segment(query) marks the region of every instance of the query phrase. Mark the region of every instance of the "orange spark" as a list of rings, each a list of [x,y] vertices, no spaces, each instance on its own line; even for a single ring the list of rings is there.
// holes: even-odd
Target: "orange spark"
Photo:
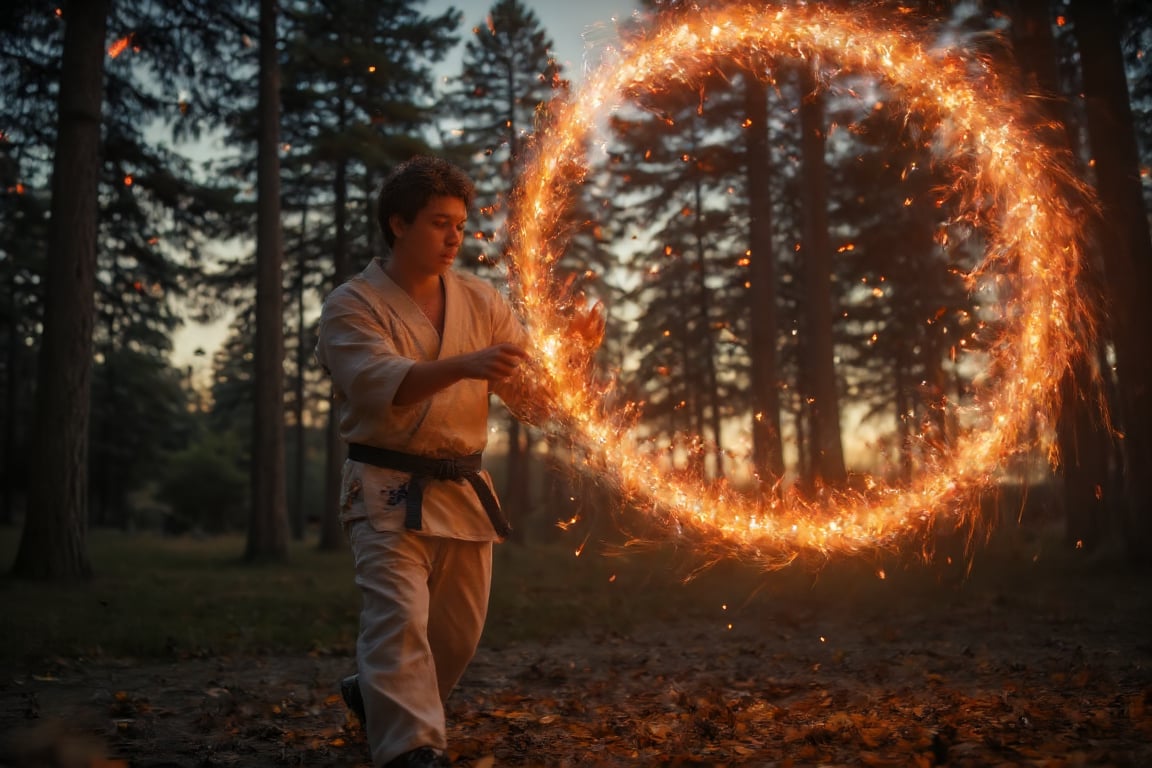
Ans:
[[[108,54],[110,58],[116,58],[127,48],[131,41],[132,35],[130,34],[114,42],[108,49]]]

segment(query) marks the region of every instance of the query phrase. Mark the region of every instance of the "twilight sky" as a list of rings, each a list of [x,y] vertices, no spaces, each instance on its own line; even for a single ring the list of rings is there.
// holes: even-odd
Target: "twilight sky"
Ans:
[[[533,11],[548,36],[552,39],[557,59],[564,65],[565,75],[575,83],[580,81],[585,70],[600,63],[599,54],[605,45],[614,45],[617,39],[613,19],[626,20],[631,16],[637,4],[634,0],[524,0],[524,5]],[[463,19],[458,32],[462,42],[456,52],[448,57],[440,68],[455,75],[459,70],[463,43],[468,40],[474,27],[484,25],[487,12],[497,0],[429,0],[423,7],[424,13],[430,16],[439,14],[451,6],[463,11]]]

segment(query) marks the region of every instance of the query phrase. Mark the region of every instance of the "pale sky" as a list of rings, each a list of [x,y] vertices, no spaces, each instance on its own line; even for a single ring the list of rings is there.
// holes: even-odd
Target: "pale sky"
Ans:
[[[638,3],[633,0],[523,0],[523,4],[532,10],[546,34],[553,41],[556,57],[564,66],[566,76],[574,82],[581,80],[583,74],[597,66],[605,46],[614,45],[617,41],[614,20],[624,21],[631,17]],[[426,15],[438,15],[451,6],[463,11],[463,21],[458,31],[462,45],[470,38],[472,28],[483,25],[488,12],[497,0],[429,0],[423,8]],[[443,68],[452,74],[460,71],[460,50],[444,62]]]

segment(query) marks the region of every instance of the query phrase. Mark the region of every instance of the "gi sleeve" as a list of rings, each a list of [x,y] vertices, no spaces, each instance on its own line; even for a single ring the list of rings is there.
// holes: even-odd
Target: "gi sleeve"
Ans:
[[[317,360],[331,376],[337,395],[344,398],[360,413],[378,413],[383,409],[391,408],[397,390],[415,361],[399,354],[394,333],[363,298],[350,290],[337,290],[329,296],[322,309],[316,352]]]

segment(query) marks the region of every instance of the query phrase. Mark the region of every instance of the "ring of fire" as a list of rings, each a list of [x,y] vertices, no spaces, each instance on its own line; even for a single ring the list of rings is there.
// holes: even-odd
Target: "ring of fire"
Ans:
[[[989,485],[1007,458],[1040,445],[1047,447],[1057,408],[1059,382],[1092,327],[1092,318],[1076,289],[1083,248],[1080,224],[1092,202],[1087,190],[1028,129],[1017,99],[985,63],[956,49],[929,49],[905,32],[858,11],[842,13],[816,8],[767,9],[750,3],[686,16],[625,49],[619,61],[594,73],[571,101],[552,105],[551,129],[543,133],[521,176],[509,224],[513,276],[525,317],[535,334],[535,359],[553,385],[558,421],[565,435],[584,449],[600,469],[610,471],[623,492],[676,535],[697,534],[696,547],[778,568],[802,553],[854,552],[888,546],[929,529],[939,514],[949,512],[958,526],[974,530],[979,517],[976,495]],[[932,457],[931,465],[904,487],[890,487],[875,479],[864,492],[823,489],[819,503],[791,494],[769,500],[751,499],[666,475],[640,451],[618,417],[605,408],[603,390],[589,382],[586,365],[593,350],[573,350],[552,269],[563,247],[559,228],[572,185],[586,173],[586,143],[599,117],[631,90],[643,89],[654,76],[687,81],[715,57],[751,51],[802,58],[827,54],[846,66],[882,75],[910,113],[929,109],[943,115],[937,141],[954,155],[965,152],[970,200],[990,202],[995,222],[983,260],[971,275],[1012,276],[1013,295],[1004,311],[1008,330],[991,347],[988,379],[965,410],[974,427]]]

